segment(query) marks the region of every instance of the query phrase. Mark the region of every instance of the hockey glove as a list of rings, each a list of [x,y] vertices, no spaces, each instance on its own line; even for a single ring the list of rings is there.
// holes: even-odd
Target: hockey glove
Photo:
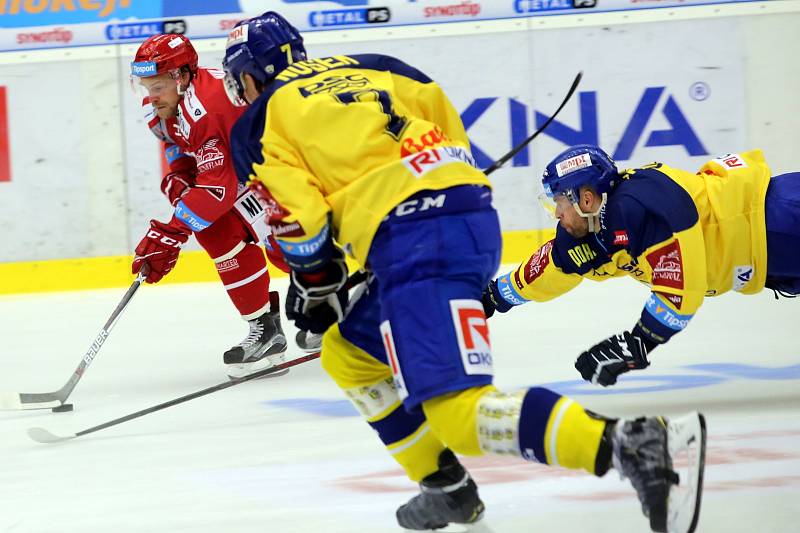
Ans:
[[[495,311],[502,313],[504,313],[511,309],[513,305],[509,303],[500,295],[497,280],[492,280],[482,294],[482,302],[485,314],[487,318],[491,317]]]
[[[290,284],[286,298],[286,317],[294,321],[297,328],[317,334],[322,334],[332,325],[342,319],[348,303],[347,276],[347,269],[342,252],[336,249],[332,260],[320,270],[312,273],[300,273],[292,271],[290,275]]]
[[[613,336],[592,347],[580,355],[575,363],[575,367],[586,381],[604,386],[614,385],[619,375],[633,369],[644,369],[650,364],[647,358],[648,350],[644,340],[638,336],[626,331],[621,334]]]
[[[156,283],[172,270],[177,260],[182,245],[186,243],[191,233],[189,229],[173,217],[169,223],[165,223],[155,220],[151,220],[148,232],[135,249],[135,256],[132,265],[132,273],[137,274],[145,263],[150,266],[145,279],[149,283]]]
[[[165,195],[172,206],[175,207],[181,199],[190,189],[191,177],[187,174],[180,172],[171,172],[162,178],[161,185],[161,192]]]

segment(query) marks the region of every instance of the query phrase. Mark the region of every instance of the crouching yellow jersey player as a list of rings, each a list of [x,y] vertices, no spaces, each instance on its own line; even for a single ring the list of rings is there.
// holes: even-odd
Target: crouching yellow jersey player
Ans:
[[[546,243],[518,268],[491,282],[482,298],[487,315],[530,301],[545,302],[569,291],[586,278],[599,281],[626,274],[648,285],[652,290],[633,329],[611,337],[580,354],[575,365],[585,380],[605,386],[614,384],[621,373],[649,366],[648,353],[688,326],[706,296],[716,296],[732,290],[751,295],[767,287],[789,296],[800,293],[800,172],[773,177],[760,150],[722,156],[707,162],[696,174],[658,163],[619,172],[610,157],[597,146],[581,145],[566,150],[547,165],[543,179],[545,194],[559,222],[554,239]]]

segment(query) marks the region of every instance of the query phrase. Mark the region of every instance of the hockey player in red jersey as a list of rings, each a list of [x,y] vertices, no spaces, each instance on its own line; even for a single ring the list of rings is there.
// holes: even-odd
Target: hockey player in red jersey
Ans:
[[[282,362],[287,344],[281,327],[277,294],[269,291],[270,278],[264,253],[259,245],[262,241],[267,247],[270,260],[280,268],[288,270],[277,247],[270,251],[267,211],[251,189],[239,184],[233,166],[228,140],[231,127],[244,110],[232,105],[225,93],[222,71],[198,66],[198,56],[189,40],[181,35],[157,35],[149,38],[140,46],[131,65],[131,83],[143,98],[143,108],[149,128],[163,144],[169,171],[161,180],[161,190],[176,210],[167,223],[151,219],[148,231],[136,248],[132,269],[135,274],[147,263],[147,282],[156,283],[174,268],[181,247],[193,234],[214,262],[222,282],[233,304],[250,326],[249,335],[223,354],[228,376],[240,377]]]

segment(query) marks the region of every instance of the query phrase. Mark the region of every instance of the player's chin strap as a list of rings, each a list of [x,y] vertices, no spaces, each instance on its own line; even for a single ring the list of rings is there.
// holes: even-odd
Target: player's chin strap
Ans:
[[[603,193],[601,196],[601,201],[597,209],[593,212],[586,213],[582,211],[577,202],[572,201],[572,204],[578,214],[582,217],[588,219],[588,231],[591,233],[598,233],[601,228],[599,218],[600,218],[600,214],[604,208],[607,200],[607,193]]]
[[[182,81],[182,74],[180,69],[175,69],[177,72],[170,74],[177,85],[177,92],[180,97],[184,96],[190,86],[192,82],[195,77],[191,71],[188,72],[189,76],[189,79],[184,88]]]

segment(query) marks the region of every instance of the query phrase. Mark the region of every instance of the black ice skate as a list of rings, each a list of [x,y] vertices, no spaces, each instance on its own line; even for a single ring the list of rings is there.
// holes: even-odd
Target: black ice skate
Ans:
[[[451,451],[446,449],[440,455],[438,459],[439,470],[424,478],[420,484],[421,493],[397,509],[396,516],[400,526],[412,530],[426,530],[444,528],[450,523],[465,524],[474,523],[481,519],[484,511],[484,505],[479,497],[476,484]]]
[[[299,330],[296,335],[295,340],[298,347],[303,351],[307,353],[311,353],[320,352],[323,334],[317,334],[307,331]]]
[[[233,379],[248,375],[284,362],[284,353],[287,347],[286,339],[281,327],[278,297],[278,292],[270,292],[270,311],[263,314],[259,317],[248,321],[250,329],[249,334],[241,342],[224,353],[223,358],[228,376]]]
[[[679,533],[692,533],[696,528],[699,516],[704,466],[706,434],[704,416],[698,413],[692,413],[681,418],[668,420],[659,416],[619,421],[612,430],[613,464],[622,476],[629,479],[637,492],[644,514],[649,517],[651,530],[658,532]],[[673,469],[675,457],[684,450],[689,455],[685,462],[682,456],[679,461],[688,463],[682,478]]]

